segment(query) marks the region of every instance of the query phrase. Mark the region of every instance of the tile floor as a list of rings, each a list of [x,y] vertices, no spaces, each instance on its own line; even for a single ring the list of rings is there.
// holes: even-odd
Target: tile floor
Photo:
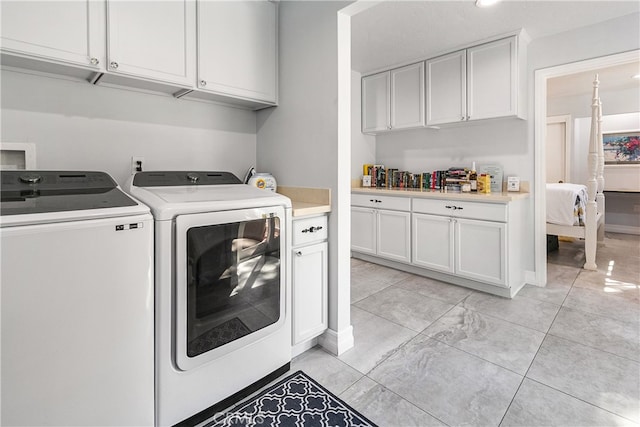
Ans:
[[[598,251],[598,271],[584,271],[580,267],[584,261],[584,245],[580,242],[561,242],[560,250],[548,256],[548,285],[544,288],[526,286],[512,301],[353,259],[352,264],[352,321],[356,346],[337,358],[316,347],[292,360],[292,370],[301,369],[380,426],[426,426],[449,425],[498,426],[611,426],[640,425],[640,236],[609,233]]]

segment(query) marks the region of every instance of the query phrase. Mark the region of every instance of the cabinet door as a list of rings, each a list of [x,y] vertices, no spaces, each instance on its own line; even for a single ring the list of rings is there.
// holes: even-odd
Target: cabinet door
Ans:
[[[351,249],[354,251],[376,255],[377,242],[376,236],[377,230],[377,219],[376,210],[358,207],[351,207]]]
[[[516,37],[511,37],[467,49],[467,82],[468,86],[467,97],[468,112],[469,120],[474,120],[517,115],[517,96],[518,82],[517,72],[518,68],[516,46]]]
[[[413,264],[448,273],[453,273],[454,269],[453,232],[452,218],[440,216],[413,213]]]
[[[327,327],[328,307],[327,303],[328,295],[328,273],[327,258],[328,244],[324,242],[302,248],[294,249],[293,262],[293,345],[301,343],[322,333]]]
[[[411,227],[410,213],[406,212],[382,210],[378,210],[377,239],[377,254],[382,257],[404,262],[410,262],[411,258],[410,247],[411,232],[410,225]]]
[[[425,121],[424,104],[424,62],[418,63],[390,71],[391,90],[391,104],[390,117],[391,129],[399,129],[412,128],[424,126]]]
[[[492,222],[461,219],[455,219],[455,272],[459,276],[506,287],[506,267],[507,263],[506,238],[506,224]]]
[[[52,60],[99,69],[104,64],[105,50],[105,18],[103,1],[85,0],[81,1],[4,1],[0,2],[1,14],[1,43],[3,51],[27,55],[43,59]]]
[[[466,51],[460,51],[426,61],[427,101],[427,125],[433,125],[457,122],[466,120]]]
[[[277,103],[277,18],[278,8],[277,3],[264,0],[254,1],[205,1],[197,1],[198,29],[198,88],[205,90],[245,98]]]
[[[191,0],[137,1],[120,0],[109,0],[107,4],[108,24],[108,71],[136,76],[186,86],[192,86],[195,79],[195,6]]]
[[[363,133],[389,130],[390,124],[390,72],[385,72],[362,78],[362,131]]]

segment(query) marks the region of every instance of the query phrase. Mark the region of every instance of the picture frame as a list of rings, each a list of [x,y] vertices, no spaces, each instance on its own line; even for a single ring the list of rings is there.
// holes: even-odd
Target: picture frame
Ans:
[[[640,164],[640,130],[634,130],[632,131],[625,131],[607,132],[603,133],[603,145],[605,165],[634,164]]]

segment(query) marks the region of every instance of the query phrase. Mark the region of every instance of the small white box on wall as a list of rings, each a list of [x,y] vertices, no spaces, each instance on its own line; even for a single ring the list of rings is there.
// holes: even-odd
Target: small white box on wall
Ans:
[[[0,168],[4,170],[17,169],[36,169],[36,151],[34,143],[22,143],[0,142]]]
[[[520,178],[515,176],[512,176],[507,178],[507,191],[518,192],[520,191]]]

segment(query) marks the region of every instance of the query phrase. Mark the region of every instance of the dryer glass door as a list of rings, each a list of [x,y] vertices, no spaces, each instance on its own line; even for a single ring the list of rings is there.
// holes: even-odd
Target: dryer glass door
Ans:
[[[177,246],[176,257],[176,311],[177,315],[176,334],[176,345],[177,363],[180,369],[187,370],[228,353],[268,334],[283,323],[284,313],[285,274],[281,248],[284,215],[281,208],[261,208],[237,211],[221,212],[179,216],[176,221]]]

